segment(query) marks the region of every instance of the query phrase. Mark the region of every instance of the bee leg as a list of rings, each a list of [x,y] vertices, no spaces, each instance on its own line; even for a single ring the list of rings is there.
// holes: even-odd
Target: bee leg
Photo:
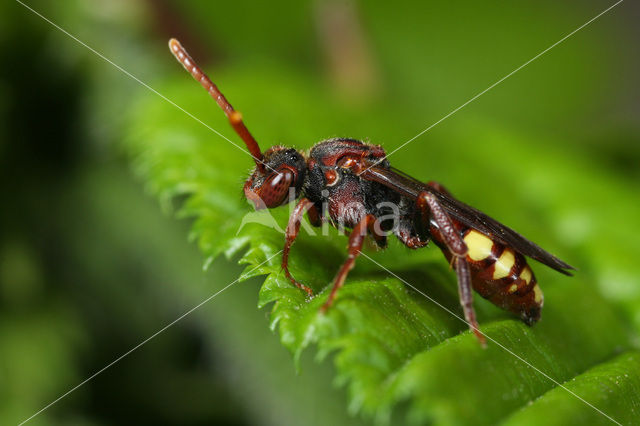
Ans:
[[[337,292],[343,285],[349,272],[355,265],[355,261],[361,250],[369,229],[375,236],[373,226],[375,222],[375,216],[368,214],[354,227],[349,237],[348,257],[341,267],[336,276],[334,282],[331,292],[326,303],[321,307],[321,312],[326,312],[332,304],[336,296]]]
[[[468,250],[466,245],[460,234],[456,229],[448,215],[440,205],[434,196],[427,192],[423,192],[418,195],[417,206],[421,209],[424,219],[428,218],[429,213],[437,225],[442,237],[454,260],[458,283],[458,287],[461,305],[463,309],[466,321],[478,340],[482,346],[486,346],[486,340],[483,334],[479,330],[475,312],[472,301],[472,291],[470,271],[466,257]]]
[[[458,282],[458,288],[461,306],[462,306],[466,321],[480,343],[484,347],[486,347],[486,338],[479,330],[475,312],[473,305],[471,280],[468,262],[467,262],[466,257],[456,257],[456,270]]]
[[[315,205],[312,205],[307,211],[307,216],[311,225],[315,227],[321,227],[323,224],[324,218],[319,214],[318,210]]]
[[[313,202],[306,198],[302,198],[295,207],[292,214],[289,219],[285,234],[285,243],[283,251],[282,262],[281,266],[284,271],[286,276],[292,284],[306,292],[308,296],[312,296],[313,293],[311,289],[293,278],[289,271],[288,266],[289,255],[290,249],[294,242],[299,232],[301,221],[305,211],[309,211],[314,210],[317,217],[317,211]],[[312,216],[314,212],[309,215]]]

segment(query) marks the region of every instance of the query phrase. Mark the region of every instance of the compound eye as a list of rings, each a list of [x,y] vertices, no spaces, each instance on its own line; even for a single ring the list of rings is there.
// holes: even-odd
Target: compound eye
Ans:
[[[289,188],[294,184],[295,175],[290,169],[284,169],[279,172],[273,174],[265,180],[257,192],[259,196],[268,208],[276,207],[282,205],[287,198],[289,192]]]

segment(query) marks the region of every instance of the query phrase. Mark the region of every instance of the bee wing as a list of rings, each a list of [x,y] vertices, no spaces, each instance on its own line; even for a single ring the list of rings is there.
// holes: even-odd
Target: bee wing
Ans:
[[[396,169],[374,166],[359,174],[361,178],[377,182],[390,188],[410,198],[416,199],[421,192],[425,191],[434,195],[447,213],[454,219],[469,227],[487,235],[506,246],[510,247],[522,254],[538,261],[566,275],[572,275],[568,270],[575,270],[575,268],[546,251],[520,234],[476,209]]]

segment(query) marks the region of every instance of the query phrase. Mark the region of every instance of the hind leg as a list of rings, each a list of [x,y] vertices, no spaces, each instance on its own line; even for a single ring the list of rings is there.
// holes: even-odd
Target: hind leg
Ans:
[[[466,257],[468,250],[466,245],[460,234],[456,229],[451,219],[431,193],[425,191],[419,194],[417,201],[417,205],[421,210],[425,219],[431,217],[437,225],[442,240],[454,259],[456,272],[457,276],[460,301],[465,317],[466,321],[480,343],[486,347],[486,340],[483,334],[479,330],[475,312],[472,301],[472,291],[470,271]]]
[[[446,195],[451,196],[453,195],[440,183],[436,181],[430,181],[426,184],[428,185],[440,192]]]

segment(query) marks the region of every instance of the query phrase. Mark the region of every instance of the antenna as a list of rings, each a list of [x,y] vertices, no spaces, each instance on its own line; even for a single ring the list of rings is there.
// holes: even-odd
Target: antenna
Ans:
[[[188,72],[192,75],[195,80],[199,82],[210,95],[218,104],[227,116],[231,125],[235,131],[244,141],[260,172],[264,174],[265,168],[263,157],[257,142],[250,133],[243,122],[241,113],[235,110],[225,97],[211,80],[194,61],[177,39],[171,38],[169,41],[169,47],[172,53]]]

